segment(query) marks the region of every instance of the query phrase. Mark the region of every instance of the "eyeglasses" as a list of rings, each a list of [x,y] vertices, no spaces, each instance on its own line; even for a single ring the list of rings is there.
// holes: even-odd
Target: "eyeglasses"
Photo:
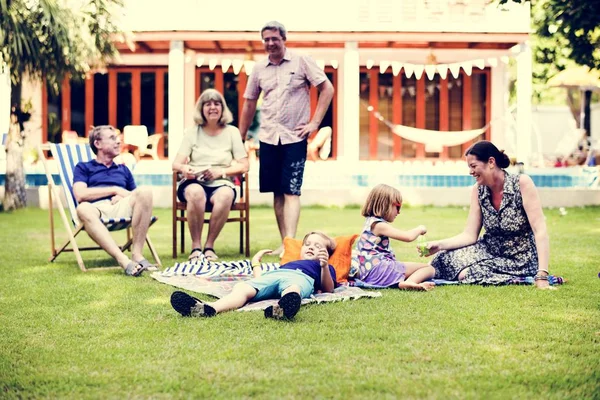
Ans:
[[[267,37],[269,38],[265,38],[261,41],[264,43],[272,42],[274,43],[278,43],[283,39],[276,37]]]

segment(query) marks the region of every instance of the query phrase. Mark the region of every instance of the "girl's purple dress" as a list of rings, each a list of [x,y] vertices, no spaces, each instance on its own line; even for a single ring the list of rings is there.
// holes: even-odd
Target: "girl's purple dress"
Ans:
[[[350,272],[350,276],[363,282],[368,284],[386,287],[391,286],[396,286],[405,279],[405,265],[395,259],[395,257],[389,246],[391,240],[386,236],[377,236],[371,230],[375,223],[388,223],[385,219],[378,217],[367,217],[363,229],[352,255],[352,260]]]

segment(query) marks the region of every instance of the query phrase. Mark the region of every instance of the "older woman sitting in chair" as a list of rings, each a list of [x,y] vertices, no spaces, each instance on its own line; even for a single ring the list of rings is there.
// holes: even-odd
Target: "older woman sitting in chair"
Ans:
[[[187,203],[188,223],[192,241],[192,250],[189,260],[197,259],[203,252],[206,259],[212,261],[219,259],[214,249],[214,244],[226,221],[232,205],[235,201],[236,195],[235,187],[230,177],[247,172],[249,167],[247,155],[238,128],[229,124],[233,119],[222,94],[215,89],[207,89],[200,96],[195,107],[194,121],[197,125],[185,131],[183,140],[172,165],[173,170],[181,172],[184,178],[179,182],[177,192],[179,200]],[[201,243],[204,215],[206,208],[212,209],[206,241],[202,251]]]

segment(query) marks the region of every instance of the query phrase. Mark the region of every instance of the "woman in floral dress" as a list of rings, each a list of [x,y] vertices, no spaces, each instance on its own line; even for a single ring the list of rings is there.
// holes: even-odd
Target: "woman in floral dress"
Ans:
[[[438,241],[433,241],[426,244],[430,255],[438,253],[430,264],[436,269],[436,279],[458,280],[464,283],[491,285],[505,284],[517,277],[535,277],[536,286],[543,289],[548,288],[549,241],[541,203],[535,185],[528,175],[511,175],[504,170],[510,163],[508,156],[497,149],[495,145],[487,141],[479,141],[470,147],[465,154],[471,175],[477,180],[472,192],[470,209],[466,226],[463,232],[453,237]],[[485,233],[480,237],[481,227],[485,228]]]

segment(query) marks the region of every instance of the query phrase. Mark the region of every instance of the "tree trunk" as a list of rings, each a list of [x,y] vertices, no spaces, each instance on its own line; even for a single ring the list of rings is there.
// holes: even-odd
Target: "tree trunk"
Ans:
[[[585,129],[587,137],[591,136],[591,106],[590,108],[592,94],[592,90],[586,90],[582,92],[582,108],[583,114],[581,122],[583,129]]]
[[[14,113],[11,117],[11,122],[6,147],[7,151],[6,164],[5,187],[5,192],[3,204],[4,210],[7,211],[25,207],[26,203],[25,178],[23,163],[23,146],[24,142],[19,123]]]

